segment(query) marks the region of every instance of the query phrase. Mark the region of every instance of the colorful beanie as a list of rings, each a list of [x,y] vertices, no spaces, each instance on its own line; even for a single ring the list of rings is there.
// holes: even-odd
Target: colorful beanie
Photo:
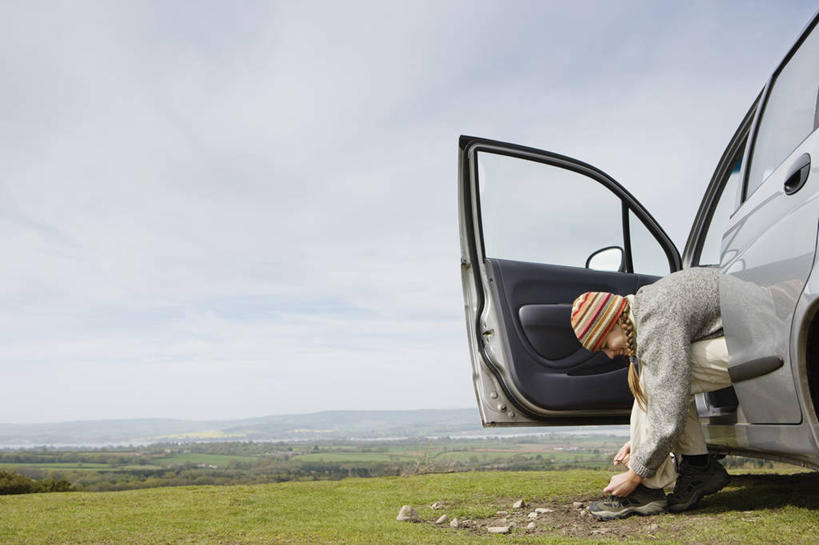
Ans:
[[[582,294],[574,300],[571,315],[571,325],[578,339],[583,347],[591,351],[600,350],[604,343],[606,337],[616,323],[627,304],[627,300],[621,296],[606,292],[587,292]]]

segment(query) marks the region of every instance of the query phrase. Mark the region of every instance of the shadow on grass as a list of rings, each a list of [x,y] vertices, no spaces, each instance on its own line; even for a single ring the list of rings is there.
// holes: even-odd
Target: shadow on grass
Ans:
[[[787,475],[765,474],[751,474],[731,475],[731,481],[727,487],[718,493],[707,497],[701,501],[700,508],[710,513],[719,513],[733,511],[747,511],[763,509],[773,509],[790,506],[819,510],[819,472],[806,472]]]

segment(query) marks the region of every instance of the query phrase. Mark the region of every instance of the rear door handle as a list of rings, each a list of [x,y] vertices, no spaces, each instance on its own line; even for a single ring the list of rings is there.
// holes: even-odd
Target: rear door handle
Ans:
[[[788,195],[794,194],[804,186],[807,180],[810,170],[811,159],[809,154],[805,153],[797,159],[795,163],[791,167],[788,172],[784,186],[784,192]]]

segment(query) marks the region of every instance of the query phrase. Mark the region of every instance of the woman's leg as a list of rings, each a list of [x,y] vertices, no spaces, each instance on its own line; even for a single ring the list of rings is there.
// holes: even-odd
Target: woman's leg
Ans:
[[[694,402],[694,394],[713,391],[728,387],[731,383],[726,367],[729,360],[729,356],[724,336],[692,343],[691,348],[691,398],[685,428],[678,439],[674,450],[675,454],[690,455],[699,455],[707,453],[706,443]]]

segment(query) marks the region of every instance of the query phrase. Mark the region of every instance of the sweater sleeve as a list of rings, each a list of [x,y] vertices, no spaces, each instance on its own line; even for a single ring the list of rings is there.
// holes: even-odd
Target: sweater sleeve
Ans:
[[[641,371],[646,395],[648,399],[645,438],[631,454],[630,468],[641,477],[651,477],[668,455],[684,427],[691,393],[691,368],[689,364],[691,345],[684,331],[678,328],[671,328],[661,334],[662,342],[647,343],[642,355],[643,365]]]

